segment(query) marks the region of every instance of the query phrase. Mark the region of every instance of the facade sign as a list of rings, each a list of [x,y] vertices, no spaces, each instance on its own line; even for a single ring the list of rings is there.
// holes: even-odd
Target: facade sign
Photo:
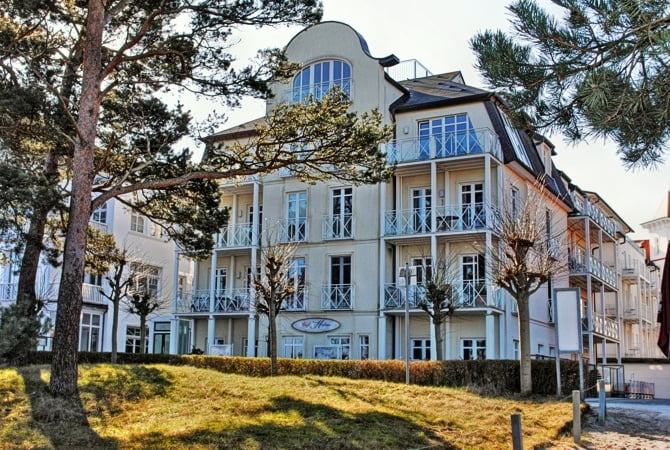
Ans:
[[[324,318],[308,318],[304,319],[298,320],[292,323],[293,328],[299,331],[310,333],[319,333],[332,331],[337,329],[340,327],[340,323],[335,320]]]

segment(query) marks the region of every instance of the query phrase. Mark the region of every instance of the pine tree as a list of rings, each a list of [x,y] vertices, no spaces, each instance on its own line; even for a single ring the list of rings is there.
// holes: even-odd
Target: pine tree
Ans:
[[[559,0],[551,2],[560,9],[561,16],[552,15],[532,0],[517,0],[509,8],[515,34],[506,34],[500,31],[486,31],[475,36],[470,43],[477,57],[477,67],[491,86],[496,89],[517,114],[517,125],[561,132],[575,142],[589,137],[606,137],[616,142],[622,162],[628,167],[648,167],[662,161],[670,138],[670,32],[670,2],[666,0]]]

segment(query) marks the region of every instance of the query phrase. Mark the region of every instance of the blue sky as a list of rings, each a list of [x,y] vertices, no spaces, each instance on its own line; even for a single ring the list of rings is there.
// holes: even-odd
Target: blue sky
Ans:
[[[501,0],[470,0],[466,1],[430,0],[324,0],[324,20],[335,20],[347,23],[356,29],[367,41],[373,56],[381,57],[393,53],[401,59],[417,59],[435,74],[459,69],[463,73],[466,83],[478,87],[487,88],[474,66],[475,60],[467,42],[476,32],[488,29],[509,30],[509,14],[505,7],[510,2]],[[645,238],[644,229],[638,224],[652,219],[664,195],[670,188],[670,164],[666,163],[654,169],[626,171],[615,154],[615,145],[600,139],[573,145],[568,143],[560,136],[551,136],[558,154],[555,158],[556,165],[570,176],[575,184],[586,190],[598,192],[636,232],[632,237]],[[276,29],[246,31],[238,35],[240,42],[231,50],[243,59],[251,56],[259,48],[285,45],[300,28],[294,27],[281,27]],[[244,101],[243,108],[226,112],[230,126],[264,115],[263,101]],[[204,119],[209,111],[189,105],[197,119]],[[550,5],[549,0],[540,0],[540,4]]]

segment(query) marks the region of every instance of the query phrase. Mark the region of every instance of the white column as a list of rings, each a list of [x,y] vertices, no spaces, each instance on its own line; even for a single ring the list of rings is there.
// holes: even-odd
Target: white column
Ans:
[[[178,348],[177,349],[178,339],[178,318],[176,317],[178,301],[179,301],[178,294],[179,266],[179,252],[176,247],[174,253],[173,276],[173,298],[172,313],[170,331],[170,339],[169,354],[177,354]]]
[[[379,188],[380,221],[379,228],[379,271],[379,288],[378,292],[379,300],[379,313],[378,322],[377,345],[377,358],[380,360],[386,359],[386,317],[384,312],[386,273],[386,254],[385,227],[386,198],[387,190],[387,183],[380,183]]]
[[[378,342],[377,357],[379,360],[383,360],[387,359],[386,350],[386,319],[385,314],[381,313],[378,319]]]
[[[260,206],[259,193],[260,195],[260,183],[256,180],[253,186],[253,198],[252,235],[255,237],[252,242],[250,260],[251,272],[251,276],[255,277],[256,273],[258,246],[262,240],[259,232],[260,226],[259,220],[260,216],[259,212]],[[247,357],[253,357],[257,356],[255,352],[256,328],[255,295],[255,288],[252,282],[249,287],[249,315],[247,325]]]
[[[171,318],[170,335],[170,341],[169,354],[178,354],[178,337],[179,339],[178,330],[179,319],[174,316]]]
[[[430,347],[431,353],[431,360],[436,360],[437,358],[437,351],[436,353],[437,348],[435,328],[431,318],[428,315],[429,327],[429,335],[431,343]]]
[[[436,164],[433,160],[430,164],[430,175],[431,197],[431,201],[430,228],[431,232],[435,232],[437,228],[437,198],[439,197],[439,193],[437,191],[437,183]],[[435,257],[434,253],[432,256]]]
[[[432,319],[429,315],[429,323],[431,346],[431,359],[437,359],[437,347],[436,336],[434,326]],[[440,262],[437,247],[437,236],[433,234],[430,238],[431,238],[431,261],[435,269]],[[446,258],[444,263],[446,264]],[[433,213],[433,218],[435,217]]]
[[[487,311],[485,320],[486,324],[486,359],[497,359],[496,343],[495,324],[495,315],[491,311]]]
[[[453,359],[452,356],[451,328],[451,317],[448,317],[445,322],[444,332],[445,352],[444,351],[445,359],[448,360]]]
[[[209,347],[214,344],[215,334],[215,318],[213,314],[215,302],[215,294],[216,272],[218,261],[217,251],[213,251],[211,257],[210,280],[209,284],[210,294],[210,299],[209,310],[210,314],[208,318],[207,348],[205,353],[209,354]]]
[[[507,330],[507,311],[506,311],[499,315],[498,314],[499,334],[499,352],[498,359],[508,359],[508,351]]]

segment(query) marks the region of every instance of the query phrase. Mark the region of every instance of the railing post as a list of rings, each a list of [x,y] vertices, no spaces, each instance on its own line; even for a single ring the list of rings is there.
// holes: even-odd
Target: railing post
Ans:
[[[605,380],[601,378],[598,382],[599,386],[599,402],[598,417],[598,421],[599,425],[604,425],[606,416],[606,397]]]
[[[581,438],[581,407],[580,409],[581,401],[580,390],[572,390],[573,412],[573,439],[576,444],[580,444]]]
[[[511,414],[512,441],[513,443],[513,450],[523,450],[522,425],[521,418],[521,414]]]

